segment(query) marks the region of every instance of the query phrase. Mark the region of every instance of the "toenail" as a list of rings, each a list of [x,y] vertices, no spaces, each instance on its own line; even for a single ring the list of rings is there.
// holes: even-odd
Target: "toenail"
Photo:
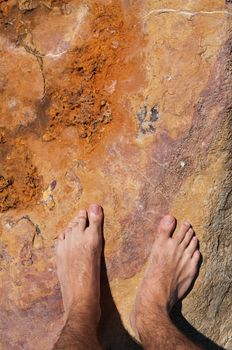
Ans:
[[[170,224],[172,224],[174,221],[174,217],[173,217],[170,215],[166,215],[164,219],[165,221],[165,223]]]
[[[191,225],[188,221],[184,221],[183,223],[186,227],[190,227]]]
[[[90,211],[95,214],[98,215],[100,212],[100,207],[98,205],[94,204],[93,203],[90,207]]]

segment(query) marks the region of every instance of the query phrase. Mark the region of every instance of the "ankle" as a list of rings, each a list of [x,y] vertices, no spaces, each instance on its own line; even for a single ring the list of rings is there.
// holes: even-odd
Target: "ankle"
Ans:
[[[94,310],[89,307],[75,304],[69,311],[65,313],[65,323],[69,325],[72,329],[86,328],[86,327],[92,331],[96,331],[98,324],[100,320],[101,312],[100,306],[98,304]]]
[[[162,337],[163,337],[162,332],[173,324],[171,320],[168,312],[166,308],[164,307],[156,306],[155,310],[152,310],[152,314],[148,315],[147,316],[145,321],[144,318],[142,323],[141,320],[137,323],[137,334],[140,341],[143,346],[144,349],[149,350],[157,349],[156,345],[154,343],[154,337],[157,333],[157,336]]]
[[[154,316],[155,318],[157,313],[157,315],[162,314],[163,315],[169,314],[171,307],[170,308],[171,303],[168,302],[166,298],[159,295],[153,295],[152,302],[142,298],[138,298],[136,301],[135,308],[135,317],[142,320],[146,317],[145,314],[153,314],[154,312]]]
[[[152,335],[157,326],[160,322],[170,322],[171,320],[169,314],[169,312],[168,307],[162,304],[157,304],[155,305],[150,307],[150,311],[148,312],[147,313],[147,309],[141,310],[136,312],[135,317],[135,326],[140,339]]]

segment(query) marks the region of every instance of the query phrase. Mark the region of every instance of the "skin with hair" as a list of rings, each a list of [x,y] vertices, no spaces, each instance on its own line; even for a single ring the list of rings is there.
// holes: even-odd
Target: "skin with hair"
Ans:
[[[185,295],[198,271],[200,256],[197,239],[191,225],[187,222],[183,222],[179,230],[176,230],[176,219],[170,215],[165,215],[161,221],[157,233],[157,238],[154,243],[143,279],[136,298],[135,304],[130,317],[132,326],[144,349],[149,350],[197,350],[201,349],[182,334],[174,325],[169,316],[173,306]],[[92,204],[87,211],[82,209],[78,215],[58,238],[57,253],[57,270],[61,288],[65,313],[64,318],[64,327],[54,348],[59,349],[98,350],[102,348],[97,337],[97,329],[101,314],[100,305],[100,265],[102,249],[102,239],[103,211],[99,205]]]
[[[152,248],[143,280],[137,294],[135,304],[131,316],[131,323],[144,348],[148,350],[159,349],[164,350],[181,349],[196,350],[201,348],[194,344],[177,329],[172,322],[169,315],[173,307],[186,293],[191,285],[193,280],[197,273],[200,259],[200,253],[198,249],[198,241],[191,226],[187,221],[183,222],[179,230],[176,230],[176,219],[170,215],[166,215],[161,221],[158,228],[157,238]]]
[[[101,207],[95,205],[91,205],[88,211],[81,210],[78,215],[69,225],[65,231],[58,237],[57,254],[57,271],[62,293],[65,315],[65,325],[57,342],[54,349],[76,349],[80,350],[93,349],[101,349],[97,336],[97,328],[100,318],[101,313],[100,308],[100,264],[102,249],[102,231],[103,213]],[[87,221],[90,223],[87,228]]]

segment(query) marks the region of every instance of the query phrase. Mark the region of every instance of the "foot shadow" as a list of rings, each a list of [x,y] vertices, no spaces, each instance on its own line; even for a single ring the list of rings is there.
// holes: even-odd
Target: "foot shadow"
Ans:
[[[182,302],[180,301],[173,309],[171,314],[171,318],[176,327],[188,338],[195,344],[200,346],[204,349],[211,350],[225,350],[224,348],[218,345],[198,331],[186,320],[182,314],[181,309],[182,311]]]
[[[185,318],[182,314],[182,303],[180,300],[175,306],[172,311],[170,316],[173,322],[177,328],[178,329],[189,339],[194,343],[204,349],[211,350],[225,350],[224,348],[218,345],[204,335],[192,326]],[[203,257],[202,254],[199,262],[198,271],[198,272],[195,277],[188,291],[187,291],[185,296],[190,293],[194,286],[195,282],[199,275],[200,269],[203,262]],[[200,250],[200,246],[198,242],[198,247]]]
[[[120,316],[113,299],[110,288],[106,270],[105,258],[106,257],[102,256],[101,269],[101,307],[102,313],[100,322],[99,327],[99,338],[104,350],[142,350],[142,348],[129,334],[124,327],[121,320]]]

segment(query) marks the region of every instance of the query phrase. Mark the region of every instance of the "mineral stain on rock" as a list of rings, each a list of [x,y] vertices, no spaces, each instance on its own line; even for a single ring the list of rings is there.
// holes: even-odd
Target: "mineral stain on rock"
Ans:
[[[158,110],[157,106],[153,106],[151,109],[151,113],[150,120],[153,122],[157,121],[159,119]]]
[[[10,178],[6,179],[2,176],[0,176],[0,205],[1,211],[5,211],[16,206],[17,202],[17,198],[16,198],[13,193],[11,197],[9,194],[10,191],[11,193],[13,182],[14,182],[13,178]]]
[[[154,133],[156,129],[155,126],[155,122],[159,119],[158,108],[155,104],[152,108],[151,107],[149,113],[147,104],[144,104],[137,113],[136,116],[137,116],[139,133],[144,135],[147,134]]]
[[[29,153],[23,146],[18,146],[14,149],[13,147],[11,150],[3,160],[4,166],[1,166],[0,171],[0,213],[9,210],[9,209],[26,207],[30,204],[35,203],[38,199],[40,195],[41,191],[41,177],[38,175],[36,167],[32,164]]]
[[[47,129],[43,137],[44,140],[54,139],[60,132],[63,128],[73,126],[77,128],[80,137],[89,141],[99,136],[99,135],[118,113],[115,104],[115,95],[117,88],[116,81],[120,81],[120,74],[126,80],[126,70],[130,71],[132,67],[130,62],[126,62],[127,46],[128,39],[130,41],[134,30],[129,17],[127,22],[122,19],[124,15],[120,3],[114,2],[103,4],[104,3],[95,4],[89,1],[88,6],[88,10],[91,14],[91,23],[89,29],[88,40],[82,44],[78,44],[78,38],[74,41],[72,50],[67,52],[64,62],[64,66],[58,79],[67,83],[54,86],[48,84],[47,95],[50,101],[50,106],[46,112],[49,118]]]
[[[4,128],[0,128],[0,144],[4,144],[6,141],[6,132]]]

